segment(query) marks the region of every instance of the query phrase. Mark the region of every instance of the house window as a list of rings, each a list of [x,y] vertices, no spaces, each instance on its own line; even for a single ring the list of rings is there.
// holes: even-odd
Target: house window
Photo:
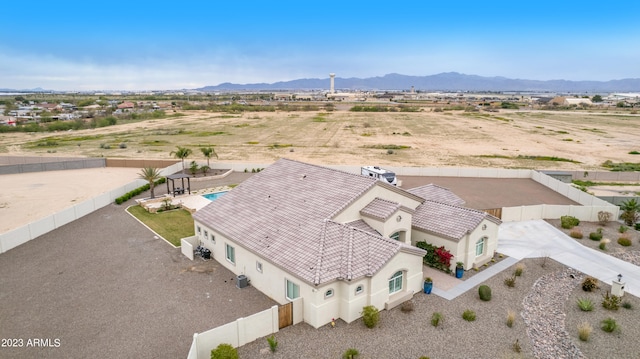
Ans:
[[[325,299],[328,298],[332,297],[334,294],[334,293],[333,289],[330,289],[326,291],[324,297],[325,295]]]
[[[355,290],[355,294],[357,295],[363,293],[364,289],[363,285],[358,285]]]
[[[261,273],[263,272],[263,267],[261,262],[257,261],[256,262],[256,270]]]
[[[402,290],[403,275],[402,271],[397,271],[389,280],[389,293],[391,294],[399,291]]]
[[[215,235],[211,234],[211,240],[214,245],[215,243]]]
[[[487,237],[482,237],[481,239],[476,242],[476,256],[480,256],[484,254],[485,246]]]
[[[197,233],[200,234],[201,234],[201,227],[199,226],[197,226]]]
[[[226,258],[228,261],[234,264],[235,264],[235,248],[227,244],[225,244]]]
[[[398,241],[400,238],[400,232],[396,232],[394,233],[389,237],[392,239]]]
[[[204,230],[204,238],[207,239],[208,239],[208,231],[206,230]]]
[[[299,297],[299,286],[288,280],[286,280],[286,298],[289,300],[293,300]]]

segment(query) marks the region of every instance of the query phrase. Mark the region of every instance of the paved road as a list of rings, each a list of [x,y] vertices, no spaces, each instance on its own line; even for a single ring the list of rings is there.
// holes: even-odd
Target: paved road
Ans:
[[[500,225],[499,233],[498,252],[517,259],[542,257],[547,256],[567,266],[571,267],[608,284],[612,282],[619,273],[623,275],[622,282],[626,282],[625,291],[640,298],[640,267],[587,247],[581,245],[573,239],[543,220],[533,220],[521,222],[507,222]]]

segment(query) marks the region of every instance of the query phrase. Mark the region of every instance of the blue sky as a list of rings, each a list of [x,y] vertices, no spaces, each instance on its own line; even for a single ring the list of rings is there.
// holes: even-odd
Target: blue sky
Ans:
[[[174,1],[134,1],[52,1],[8,2],[3,4],[0,25],[0,88],[28,89],[37,87],[59,90],[141,90],[194,88],[226,82],[248,83],[285,81],[301,78],[327,78],[332,71],[339,77],[371,77],[394,73],[421,76],[453,71],[467,74],[527,79],[605,80],[640,77],[640,1],[599,2],[581,1],[365,1]]]

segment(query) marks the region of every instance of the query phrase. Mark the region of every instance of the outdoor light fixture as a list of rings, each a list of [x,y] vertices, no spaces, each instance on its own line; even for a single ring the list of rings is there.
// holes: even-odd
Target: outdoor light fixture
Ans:
[[[621,282],[622,276],[622,274],[618,274],[617,276],[618,280],[618,282]]]

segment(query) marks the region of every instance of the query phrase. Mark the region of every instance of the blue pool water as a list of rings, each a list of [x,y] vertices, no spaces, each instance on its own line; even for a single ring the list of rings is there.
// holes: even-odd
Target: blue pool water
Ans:
[[[227,193],[228,192],[215,192],[217,193],[212,193],[201,195],[211,201],[218,199],[218,198]]]

